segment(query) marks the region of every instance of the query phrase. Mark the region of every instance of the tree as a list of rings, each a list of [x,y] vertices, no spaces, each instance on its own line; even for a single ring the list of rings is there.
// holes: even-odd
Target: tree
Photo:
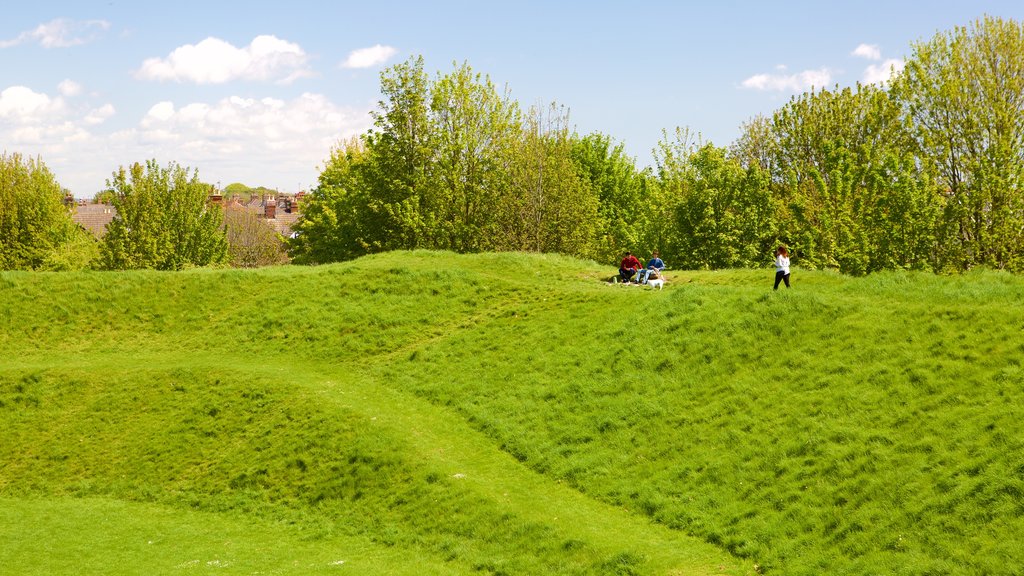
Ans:
[[[701,136],[692,132],[687,128],[677,127],[670,137],[668,131],[664,131],[654,151],[655,171],[646,209],[647,216],[646,224],[643,228],[642,245],[654,249],[658,249],[664,259],[671,264],[688,261],[691,255],[684,251],[688,241],[682,237],[678,224],[679,211],[687,190],[688,183],[692,181],[692,165],[690,160],[701,145]]]
[[[578,170],[591,189],[597,196],[599,218],[594,258],[602,262],[616,262],[618,257],[626,250],[638,250],[641,246],[641,235],[648,226],[650,214],[646,209],[648,187],[647,174],[638,171],[634,159],[626,156],[623,143],[614,144],[611,137],[596,132],[584,137],[573,139],[571,155]],[[656,249],[657,245],[645,247]]]
[[[986,16],[971,25],[935,35],[931,40],[914,44],[912,54],[892,88],[911,123],[919,160],[937,173],[945,190],[942,234],[939,240],[941,265],[958,269],[984,265],[1019,270],[1024,269],[1024,114],[1024,26],[1017,22]]]
[[[767,172],[755,165],[745,169],[737,158],[728,156],[726,149],[707,144],[695,149],[685,147],[685,132],[675,146],[664,142],[662,161],[665,188],[674,191],[672,226],[676,240],[672,245],[672,257],[694,268],[716,268],[756,266],[764,261],[776,236],[777,217],[776,206],[771,197]]]
[[[500,249],[561,253],[590,258],[595,258],[599,229],[598,196],[571,156],[576,135],[569,127],[568,111],[553,103],[546,110],[535,106],[526,114],[515,151],[508,165],[510,176],[509,188],[501,203]]]
[[[317,264],[352,259],[382,245],[385,240],[381,237],[380,221],[372,206],[372,191],[364,178],[369,165],[369,151],[363,138],[354,137],[335,146],[318,179],[318,184],[304,200],[301,216],[293,227],[295,234],[288,242],[288,250],[294,262],[302,264]]]
[[[283,264],[288,261],[283,240],[277,232],[256,214],[239,206],[228,205],[224,210],[224,222],[228,247],[229,262],[233,267],[250,268]]]
[[[88,266],[91,256],[89,240],[84,232],[75,225],[65,204],[65,193],[45,164],[38,158],[26,160],[18,153],[8,154],[0,154],[0,270],[25,269],[29,270],[83,268]]]
[[[518,105],[506,93],[499,93],[488,77],[473,73],[466,63],[449,74],[439,77],[431,86],[431,121],[433,128],[435,154],[430,171],[434,184],[429,187],[432,197],[428,204],[434,226],[431,232],[432,246],[462,252],[472,252],[493,248],[497,226],[496,211],[508,185],[506,166],[521,122]]]
[[[368,210],[363,215],[364,240],[370,251],[430,247],[429,238],[438,223],[438,216],[433,207],[434,192],[431,188],[435,183],[432,172],[436,148],[433,124],[430,117],[430,85],[421,56],[381,72],[381,89],[383,98],[379,103],[379,111],[373,111],[374,125],[365,138],[372,160],[365,167],[362,183],[367,189]]]
[[[227,245],[221,208],[208,204],[210,186],[199,181],[198,173],[172,163],[162,169],[154,159],[144,165],[136,163],[127,168],[121,167],[106,184],[114,193],[113,204],[117,214],[108,226],[101,248],[101,267],[108,269],[140,269],[179,270],[189,266],[204,266],[226,262]]]
[[[768,165],[772,168],[772,193],[781,202],[779,239],[789,244],[802,266],[837,269],[845,273],[861,274],[876,270],[900,254],[899,267],[916,267],[921,265],[921,239],[931,237],[933,207],[940,202],[931,186],[910,186],[912,179],[925,184],[932,181],[914,157],[909,129],[898,102],[884,89],[872,85],[818,91],[798,95],[774,114],[767,146],[772,151]],[[886,227],[892,222],[882,210],[887,206],[904,206],[908,211],[902,215],[912,219],[904,222],[901,247],[894,245]],[[752,132],[746,142],[764,141],[760,134]]]

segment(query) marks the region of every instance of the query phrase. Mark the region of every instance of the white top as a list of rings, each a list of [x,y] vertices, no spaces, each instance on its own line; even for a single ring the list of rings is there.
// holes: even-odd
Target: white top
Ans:
[[[790,274],[790,259],[786,256],[779,254],[775,260],[775,266],[777,272],[781,271],[785,274]]]

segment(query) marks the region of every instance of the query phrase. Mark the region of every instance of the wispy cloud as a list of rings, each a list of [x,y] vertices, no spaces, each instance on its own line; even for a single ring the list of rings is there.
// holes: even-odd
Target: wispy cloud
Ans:
[[[271,35],[258,36],[246,47],[238,48],[225,41],[211,37],[194,45],[188,44],[177,48],[165,58],[152,58],[145,60],[135,76],[147,80],[189,82],[200,84],[221,84],[236,80],[273,81],[281,83],[289,83],[299,78],[312,76],[312,71],[308,67],[308,56],[298,44],[288,42]]]
[[[742,88],[764,91],[786,91],[799,92],[807,90],[813,87],[821,88],[826,87],[832,83],[832,73],[827,67],[814,70],[807,70],[793,74],[778,73],[774,74],[758,74],[745,79],[741,84]]]
[[[881,63],[868,66],[865,70],[861,81],[866,84],[879,84],[887,82],[895,74],[901,72],[904,68],[905,62],[901,59],[888,59]]]
[[[389,60],[397,51],[394,47],[377,44],[372,47],[364,48],[352,51],[341,65],[344,68],[368,68],[382,64]]]
[[[39,25],[35,29],[23,32],[13,39],[5,40],[0,40],[0,48],[8,48],[22,44],[36,42],[46,48],[59,48],[70,47],[85,44],[98,38],[102,33],[110,28],[110,23],[103,20],[95,20],[77,21],[61,18]]]
[[[871,60],[881,60],[881,51],[878,45],[873,45],[862,43],[857,46],[851,53],[851,55]]]

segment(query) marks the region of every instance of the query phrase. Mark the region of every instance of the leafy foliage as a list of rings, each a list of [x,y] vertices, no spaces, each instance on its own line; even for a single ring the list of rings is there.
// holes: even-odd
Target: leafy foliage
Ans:
[[[105,269],[138,269],[179,270],[189,266],[204,266],[226,262],[228,253],[221,209],[208,205],[209,186],[199,181],[197,170],[189,174],[188,169],[172,163],[165,168],[160,167],[154,159],[144,165],[137,163],[114,172],[107,185],[114,193],[113,204],[118,213],[109,225],[101,247],[100,264]]]
[[[239,207],[229,205],[224,208],[224,219],[229,261],[233,267],[248,268],[283,264],[288,261],[283,239],[269,226],[254,213]]]
[[[588,257],[608,256],[620,241],[610,234],[609,218],[617,217],[618,208],[601,213],[601,194],[611,198],[636,192],[615,192],[599,177],[603,162],[619,162],[620,180],[635,188],[621,155],[604,158],[588,154],[569,124],[568,111],[556,105],[522,112],[517,103],[465,63],[431,81],[420,56],[382,72],[380,110],[374,113],[374,128],[358,140],[342,143],[331,155],[297,225],[299,236],[288,245],[295,262],[329,262],[392,249],[432,248],[464,252],[520,250],[571,254]]]
[[[961,270],[978,264],[1024,271],[1024,100],[1024,24],[987,16],[969,26],[938,34],[930,40],[916,43],[903,73],[893,88],[912,123],[914,139],[920,158],[937,177],[944,189],[943,227],[938,245],[942,266]]]
[[[0,157],[0,270],[48,270],[79,269],[87,267],[94,254],[91,239],[72,222],[69,209],[65,204],[65,193],[51,172],[40,159],[26,159],[17,153],[9,154],[5,152]]]

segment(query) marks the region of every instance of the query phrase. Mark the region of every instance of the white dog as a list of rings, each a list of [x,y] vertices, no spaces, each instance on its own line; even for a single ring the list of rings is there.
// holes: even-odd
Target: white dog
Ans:
[[[655,278],[654,279],[650,279],[647,283],[652,289],[656,288],[660,290],[663,289],[664,282],[664,278]]]

